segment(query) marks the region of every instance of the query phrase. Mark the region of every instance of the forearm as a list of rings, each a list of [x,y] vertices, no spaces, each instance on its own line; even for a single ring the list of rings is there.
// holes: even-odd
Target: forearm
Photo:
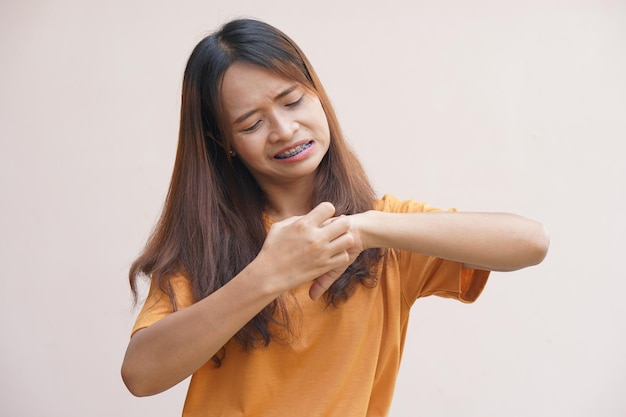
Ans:
[[[306,215],[276,223],[270,229],[260,252],[254,260],[228,283],[207,297],[188,307],[170,315],[150,326],[135,333],[129,344],[122,368],[122,376],[129,390],[136,395],[151,395],[169,388],[190,375],[205,363],[220,349],[247,323],[266,306],[281,294],[302,284],[310,282],[332,270],[346,268],[349,264],[350,257],[348,251],[355,243],[349,231],[351,222],[346,218],[341,218],[320,228],[334,213],[334,207],[329,203],[322,203]]]
[[[227,341],[263,308],[278,296],[278,292],[266,286],[259,275],[259,269],[252,264],[223,287],[208,297],[186,308],[172,314],[146,328],[136,332],[129,343],[122,367],[122,376],[127,387],[134,395],[141,396],[152,395],[163,391],[180,382],[197,370],[225,345]]]
[[[360,215],[362,219],[356,219],[364,246],[401,249],[460,262],[466,267],[498,271],[511,271],[534,265],[542,261],[547,252],[549,240],[543,226],[537,222],[517,215],[504,213],[469,213],[447,212],[411,213],[391,213],[376,211],[369,211]]]

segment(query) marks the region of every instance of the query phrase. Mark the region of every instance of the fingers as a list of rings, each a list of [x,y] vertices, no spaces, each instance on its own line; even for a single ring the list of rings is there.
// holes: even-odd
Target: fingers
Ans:
[[[324,241],[331,242],[345,234],[350,230],[351,221],[348,216],[343,215],[338,217],[332,217],[335,212],[334,206],[328,202],[321,203],[304,216],[299,217],[297,221],[303,228],[308,230],[311,226],[319,233],[318,236]]]
[[[320,298],[343,273],[354,259],[350,255],[350,250],[354,243],[354,237],[349,233],[345,233],[331,242],[334,250],[337,250],[330,259],[332,263],[331,269],[327,272],[313,280],[309,291],[309,295],[312,300],[316,300]]]
[[[342,257],[342,265],[329,271],[313,280],[309,292],[309,296],[312,300],[316,300],[320,298],[333,284],[343,273],[349,265],[349,256],[347,251],[336,256],[337,258]]]
[[[330,287],[334,281],[329,282],[331,283],[322,282],[321,277],[314,280],[309,290],[309,297],[314,301],[318,300]]]
[[[325,221],[329,219],[334,215],[335,211],[335,207],[329,202],[322,202],[301,219],[305,221],[310,222],[316,226],[322,225]]]
[[[348,230],[344,230],[342,226],[339,230],[335,231],[329,230],[328,233],[335,237],[329,242],[328,247],[328,251],[332,257],[340,255],[349,250],[353,246],[355,241],[353,236]]]
[[[304,216],[295,216],[274,224],[270,229],[262,250],[264,259],[271,259],[270,265],[276,270],[285,272],[276,275],[280,286],[289,289],[307,281],[311,283],[310,297],[317,300],[341,275],[349,265],[352,251],[355,244],[355,238],[351,231],[351,221],[350,216],[333,217],[335,209],[331,203],[325,202],[320,204]]]

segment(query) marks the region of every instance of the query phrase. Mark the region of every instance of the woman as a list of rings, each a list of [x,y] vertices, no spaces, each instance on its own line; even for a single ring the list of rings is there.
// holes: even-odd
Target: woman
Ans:
[[[378,201],[361,166],[345,142],[327,95],[306,57],[293,41],[273,27],[255,20],[234,20],[200,42],[190,56],[183,83],[180,136],[174,171],[162,216],[143,253],[129,270],[134,296],[139,276],[151,276],[150,292],[135,325],[122,367],[122,378],[131,392],[137,396],[151,395],[167,389],[193,374],[183,416],[253,415],[368,416],[388,414],[411,305],[419,297],[435,294],[471,303],[478,297],[491,270],[509,271],[540,263],[547,253],[548,239],[541,224],[513,214],[444,212],[413,201],[400,201],[388,195]]]

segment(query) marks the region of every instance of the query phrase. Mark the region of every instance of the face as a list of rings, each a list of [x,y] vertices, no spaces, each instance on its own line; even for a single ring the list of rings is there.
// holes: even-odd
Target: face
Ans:
[[[328,123],[320,101],[317,96],[298,83],[281,77],[270,71],[260,67],[242,63],[234,63],[225,73],[223,81],[221,95],[226,117],[227,128],[232,132],[231,144],[236,154],[251,172],[261,187],[267,191],[267,187],[311,181],[316,170],[329,147],[330,137]]]

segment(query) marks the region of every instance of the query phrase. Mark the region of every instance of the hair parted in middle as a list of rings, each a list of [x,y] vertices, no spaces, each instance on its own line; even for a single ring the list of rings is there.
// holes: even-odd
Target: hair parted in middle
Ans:
[[[230,22],[199,42],[192,52],[187,64],[183,80],[179,140],[172,178],[161,216],[143,252],[132,265],[129,274],[132,291],[137,297],[137,280],[141,275],[150,277],[168,294],[175,310],[176,300],[168,280],[173,274],[182,273],[188,278],[196,301],[206,297],[224,285],[250,263],[260,251],[267,233],[263,213],[267,203],[264,193],[250,172],[239,159],[231,155],[231,139],[221,102],[221,84],[226,71],[235,61],[265,68],[286,79],[293,80],[312,92],[319,98],[327,118],[330,134],[330,146],[317,169],[312,193],[314,205],[329,200],[335,207],[336,215],[360,213],[371,209],[376,196],[360,163],[348,146],[342,134],[334,111],[323,87],[306,56],[290,38],[274,27],[258,20],[239,19]],[[246,349],[268,344],[275,335],[269,328],[277,325],[290,331],[289,319],[283,298],[279,297],[259,313],[234,337]],[[368,249],[363,252],[324,295],[328,305],[336,305],[350,296],[355,284],[373,285],[373,269],[381,256],[381,249]],[[213,358],[219,366],[224,353]]]

